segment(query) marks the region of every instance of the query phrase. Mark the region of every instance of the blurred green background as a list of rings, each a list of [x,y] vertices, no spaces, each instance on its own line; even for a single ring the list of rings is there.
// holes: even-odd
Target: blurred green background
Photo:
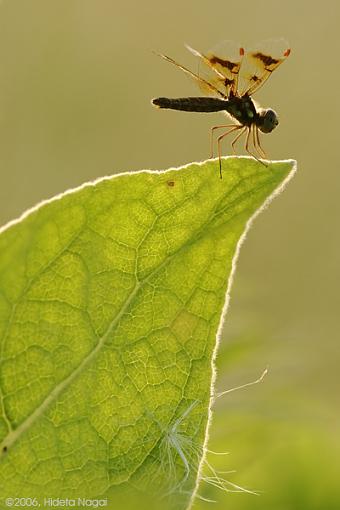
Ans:
[[[171,2],[98,0],[4,0],[0,6],[0,158],[1,164],[0,221],[2,225],[37,202],[96,177],[123,171],[147,168],[160,169],[206,158],[209,153],[209,128],[224,119],[219,114],[201,115],[156,110],[150,106],[151,97],[194,95],[199,93],[185,75],[155,56],[151,50],[162,51],[195,70],[196,60],[183,48],[186,42],[203,52],[226,38],[245,45],[283,36],[291,43],[292,55],[255,97],[264,106],[271,106],[279,113],[280,125],[270,136],[263,136],[263,145],[273,159],[297,158],[299,171],[284,193],[257,220],[242,249],[232,291],[232,298],[217,361],[219,391],[254,380],[269,364],[269,374],[261,384],[224,396],[215,403],[209,448],[231,453],[225,457],[208,456],[215,469],[237,472],[224,475],[229,481],[258,491],[260,495],[224,493],[203,483],[199,495],[217,501],[213,504],[197,501],[195,509],[273,510],[340,510],[339,311],[339,251],[340,181],[338,127],[340,104],[338,93],[340,73],[338,60],[340,5],[336,0],[323,2],[266,0],[230,2],[219,0],[213,2],[175,0]]]

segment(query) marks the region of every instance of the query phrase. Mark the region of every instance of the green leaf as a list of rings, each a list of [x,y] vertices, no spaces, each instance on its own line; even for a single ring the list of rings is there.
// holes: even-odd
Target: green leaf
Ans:
[[[224,174],[220,181],[216,160],[161,172],[144,171],[104,178],[42,203],[2,230],[0,240],[0,500],[8,497],[91,498],[108,498],[108,508],[118,509],[121,501],[134,507],[133,496],[160,498],[179,509],[187,508],[196,487],[206,438],[214,376],[213,359],[216,353],[217,336],[228,299],[227,294],[239,247],[252,218],[294,173],[294,161],[276,162],[266,166],[248,158],[227,158],[223,160]]]

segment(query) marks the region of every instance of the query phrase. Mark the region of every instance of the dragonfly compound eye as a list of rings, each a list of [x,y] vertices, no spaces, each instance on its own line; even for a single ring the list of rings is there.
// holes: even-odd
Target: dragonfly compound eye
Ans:
[[[262,110],[260,113],[260,121],[259,128],[262,132],[266,133],[270,133],[278,124],[279,123],[277,115],[275,111],[271,109],[265,109],[267,110]]]

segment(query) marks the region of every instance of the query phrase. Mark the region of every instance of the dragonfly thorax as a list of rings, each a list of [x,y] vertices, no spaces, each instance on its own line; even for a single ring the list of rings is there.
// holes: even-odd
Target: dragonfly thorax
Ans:
[[[230,95],[227,101],[228,105],[226,109],[229,114],[233,117],[241,124],[245,126],[249,126],[255,123],[257,124],[258,118],[258,114],[255,107],[254,103],[250,96],[246,95],[239,97],[234,95]]]

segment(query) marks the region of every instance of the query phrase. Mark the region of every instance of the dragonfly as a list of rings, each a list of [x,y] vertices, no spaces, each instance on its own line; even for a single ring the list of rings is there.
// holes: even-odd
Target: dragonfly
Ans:
[[[261,108],[254,101],[252,97],[292,52],[284,40],[266,41],[256,49],[247,51],[243,48],[229,42],[225,42],[220,49],[206,54],[201,53],[189,46],[185,46],[199,61],[199,65],[205,69],[205,73],[200,70],[196,73],[167,56],[163,54],[158,55],[180,69],[193,78],[205,95],[204,97],[188,97],[174,98],[160,97],[152,99],[152,104],[159,108],[191,112],[208,113],[221,111],[227,114],[234,123],[212,126],[210,139],[211,157],[213,156],[215,130],[222,128],[226,130],[217,139],[217,144],[220,178],[222,178],[222,158],[221,143],[226,136],[232,133],[236,135],[231,142],[232,151],[235,155],[235,144],[245,134],[245,151],[261,163],[266,164],[259,158],[268,159],[261,145],[259,133],[269,133],[275,129],[279,122],[277,113],[272,108]]]

